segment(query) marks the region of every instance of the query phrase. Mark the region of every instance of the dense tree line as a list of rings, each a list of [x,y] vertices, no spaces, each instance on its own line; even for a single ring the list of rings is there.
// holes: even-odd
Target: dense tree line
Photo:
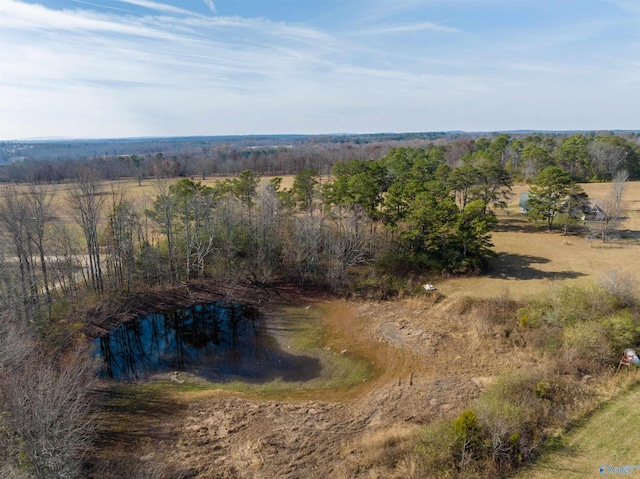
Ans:
[[[579,182],[610,180],[620,168],[628,171],[631,180],[640,179],[640,149],[637,135],[633,133],[615,134],[608,132],[572,135],[543,133],[475,135],[469,134],[427,134],[296,137],[250,137],[207,139],[160,139],[141,141],[114,141],[114,145],[90,142],[16,144],[4,143],[0,148],[9,163],[0,167],[0,181],[51,183],[75,180],[79,163],[88,167],[103,181],[124,178],[150,179],[160,169],[174,177],[205,178],[213,176],[236,175],[247,168],[263,176],[296,174],[304,168],[312,168],[326,175],[336,162],[354,159],[379,160],[393,148],[443,146],[447,164],[453,169],[475,158],[489,158],[498,162],[518,181],[531,182],[546,166],[557,166],[568,172],[572,179]],[[48,148],[57,153],[47,156]],[[95,149],[80,148],[84,145]]]
[[[13,162],[27,159],[39,161],[44,160],[81,159],[135,154],[139,156],[152,155],[161,151],[165,156],[183,155],[193,155],[218,147],[232,147],[239,150],[262,148],[271,149],[286,145],[290,147],[305,147],[317,145],[346,144],[361,145],[387,142],[430,141],[442,138],[458,138],[461,133],[427,132],[416,133],[392,133],[325,135],[257,135],[135,138],[108,139],[66,140],[26,140],[0,141],[0,163]]]

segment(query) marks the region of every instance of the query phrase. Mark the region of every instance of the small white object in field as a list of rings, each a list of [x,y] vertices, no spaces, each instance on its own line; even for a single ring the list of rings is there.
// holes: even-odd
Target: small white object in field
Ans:
[[[426,284],[422,286],[424,287],[426,291],[433,291],[437,289],[431,284]]]

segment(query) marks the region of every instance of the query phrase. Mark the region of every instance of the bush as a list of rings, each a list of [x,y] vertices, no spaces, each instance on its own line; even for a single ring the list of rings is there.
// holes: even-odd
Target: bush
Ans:
[[[616,306],[612,297],[599,288],[592,287],[565,286],[557,290],[554,296],[553,307],[558,317],[559,322],[564,325],[587,321],[595,320],[616,310]]]
[[[630,280],[623,280],[615,274],[610,273],[608,287],[586,287],[567,286],[559,288],[519,309],[517,315],[520,326],[536,329],[532,343],[549,351],[560,351],[565,365],[565,372],[578,371],[586,372],[604,366],[616,360],[625,348],[633,346],[640,340],[640,323],[634,317],[628,306],[623,309],[622,304],[631,305],[636,303],[631,295]]]
[[[550,402],[551,385],[538,374],[530,373],[520,374],[512,373],[501,377],[477,402],[475,407],[486,434],[486,439],[489,445],[489,457],[503,467],[512,467],[529,458],[542,442],[544,429],[552,422]]]
[[[563,286],[551,292],[539,299],[531,301],[528,305],[516,311],[520,326],[536,327],[547,324],[564,326],[584,321],[591,321],[612,313],[618,309],[615,298],[608,294],[602,288],[592,287]]]
[[[473,460],[484,456],[483,439],[483,432],[482,427],[474,410],[465,410],[452,423],[452,428],[454,440],[454,448],[457,448],[459,459],[459,468],[462,470]]]
[[[616,304],[620,307],[628,307],[636,304],[637,283],[633,275],[613,270],[606,273],[600,277],[599,282],[600,287],[615,300]]]
[[[433,477],[451,477],[457,475],[459,462],[454,451],[456,444],[456,435],[453,430],[452,423],[448,421],[440,421],[428,425],[424,428],[424,432],[420,441],[416,448],[419,459],[419,465],[422,470],[428,473]]]
[[[547,434],[558,427],[563,426],[579,406],[590,397],[582,383],[569,377],[548,376],[540,371],[531,371],[504,374],[478,399],[471,409],[465,411],[452,421],[434,423],[425,427],[423,437],[416,449],[425,477],[499,477],[533,457],[540,448]]]
[[[4,464],[0,464],[0,471],[18,471],[26,477],[41,478],[67,478],[82,477],[82,456],[89,444],[92,437],[93,388],[95,379],[95,364],[90,352],[81,350],[55,354],[41,349],[26,332],[14,329],[0,319],[0,350],[5,350],[1,342],[11,338],[12,348],[0,358],[0,440],[0,458]]]
[[[636,345],[640,340],[640,326],[629,311],[622,311],[618,313],[605,318],[601,322],[605,330],[606,336],[613,354],[609,359],[616,360],[626,348]]]
[[[640,327],[629,311],[622,311],[593,321],[572,324],[564,328],[562,335],[562,344],[565,360],[570,362],[577,361],[589,361],[601,367],[616,361],[625,349],[635,345],[640,338]]]
[[[564,360],[568,362],[573,362],[577,360],[583,360],[592,361],[600,365],[605,364],[612,356],[612,350],[609,342],[607,338],[606,330],[603,325],[595,321],[578,323],[565,327],[562,334],[562,347],[564,355]]]

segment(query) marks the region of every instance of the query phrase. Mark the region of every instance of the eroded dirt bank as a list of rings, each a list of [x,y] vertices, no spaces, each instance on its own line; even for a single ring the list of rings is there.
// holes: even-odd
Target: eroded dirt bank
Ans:
[[[148,406],[142,399],[138,408],[125,407],[118,416],[119,426],[114,427],[114,422],[102,426],[103,448],[99,455],[103,470],[117,471],[119,464],[136,464],[139,471],[164,471],[165,477],[234,478],[329,478],[372,477],[411,477],[413,464],[395,464],[393,473],[389,468],[395,448],[408,441],[429,421],[458,414],[486,387],[501,370],[529,366],[534,363],[522,338],[490,321],[477,319],[464,310],[459,301],[433,296],[389,302],[350,302],[297,292],[282,292],[279,301],[289,304],[294,301],[302,308],[317,308],[327,332],[324,347],[334,354],[354,354],[372,361],[378,373],[377,377],[349,388],[319,389],[291,388],[289,392],[270,395],[243,394],[225,391],[184,389],[170,382],[165,391],[154,389],[157,401]],[[278,309],[274,303],[268,308],[272,313]]]

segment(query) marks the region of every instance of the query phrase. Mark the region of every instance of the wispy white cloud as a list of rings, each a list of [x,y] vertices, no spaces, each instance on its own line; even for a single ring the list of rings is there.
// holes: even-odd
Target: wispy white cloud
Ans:
[[[630,94],[639,84],[631,43],[613,50],[612,58],[575,55],[575,47],[584,47],[614,26],[564,21],[562,27],[543,31],[513,26],[513,36],[505,27],[499,37],[475,31],[455,16],[395,16],[392,23],[375,19],[367,24],[359,14],[336,29],[327,23],[295,22],[257,17],[202,15],[169,5],[145,0],[120,0],[120,4],[142,6],[151,10],[142,16],[127,12],[90,10],[84,6],[74,9],[58,10],[16,0],[0,0],[1,61],[0,90],[0,138],[55,136],[121,136],[308,132],[312,133],[472,129],[586,127],[586,120],[620,118],[630,124],[640,105]],[[600,88],[622,78],[626,79],[604,102],[584,101]],[[403,9],[419,8],[419,1],[403,0]],[[571,104],[573,110],[558,112],[559,105]],[[418,42],[411,32],[425,32]]]
[[[217,10],[212,0],[203,0],[206,6],[210,9],[212,13],[216,13]]]
[[[94,3],[82,0],[71,0],[72,2],[85,5],[112,10],[121,11],[130,13],[130,10],[125,9],[111,6],[106,6],[108,5]]]
[[[462,31],[457,28],[430,22],[422,22],[406,25],[388,26],[377,28],[366,29],[356,32],[357,35],[371,35],[386,34],[399,33],[414,32],[426,30],[448,33],[462,33]]]
[[[640,15],[640,3],[636,0],[607,0],[607,2],[621,9],[632,13],[636,15],[636,16]],[[637,22],[637,17],[636,20]]]
[[[22,31],[31,31],[42,36],[52,31],[65,32],[71,36],[75,32],[83,32],[88,36],[89,32],[100,33],[118,33],[128,35],[158,38],[168,38],[172,36],[166,32],[149,27],[138,21],[116,21],[117,17],[105,14],[100,14],[83,10],[76,11],[68,10],[52,10],[40,5],[24,3],[12,0],[4,0],[0,5],[0,25],[8,38],[9,32]]]
[[[184,9],[170,5],[149,0],[116,0],[120,2],[133,5],[145,8],[156,11],[174,14],[189,15],[198,15],[198,14],[189,10]]]

